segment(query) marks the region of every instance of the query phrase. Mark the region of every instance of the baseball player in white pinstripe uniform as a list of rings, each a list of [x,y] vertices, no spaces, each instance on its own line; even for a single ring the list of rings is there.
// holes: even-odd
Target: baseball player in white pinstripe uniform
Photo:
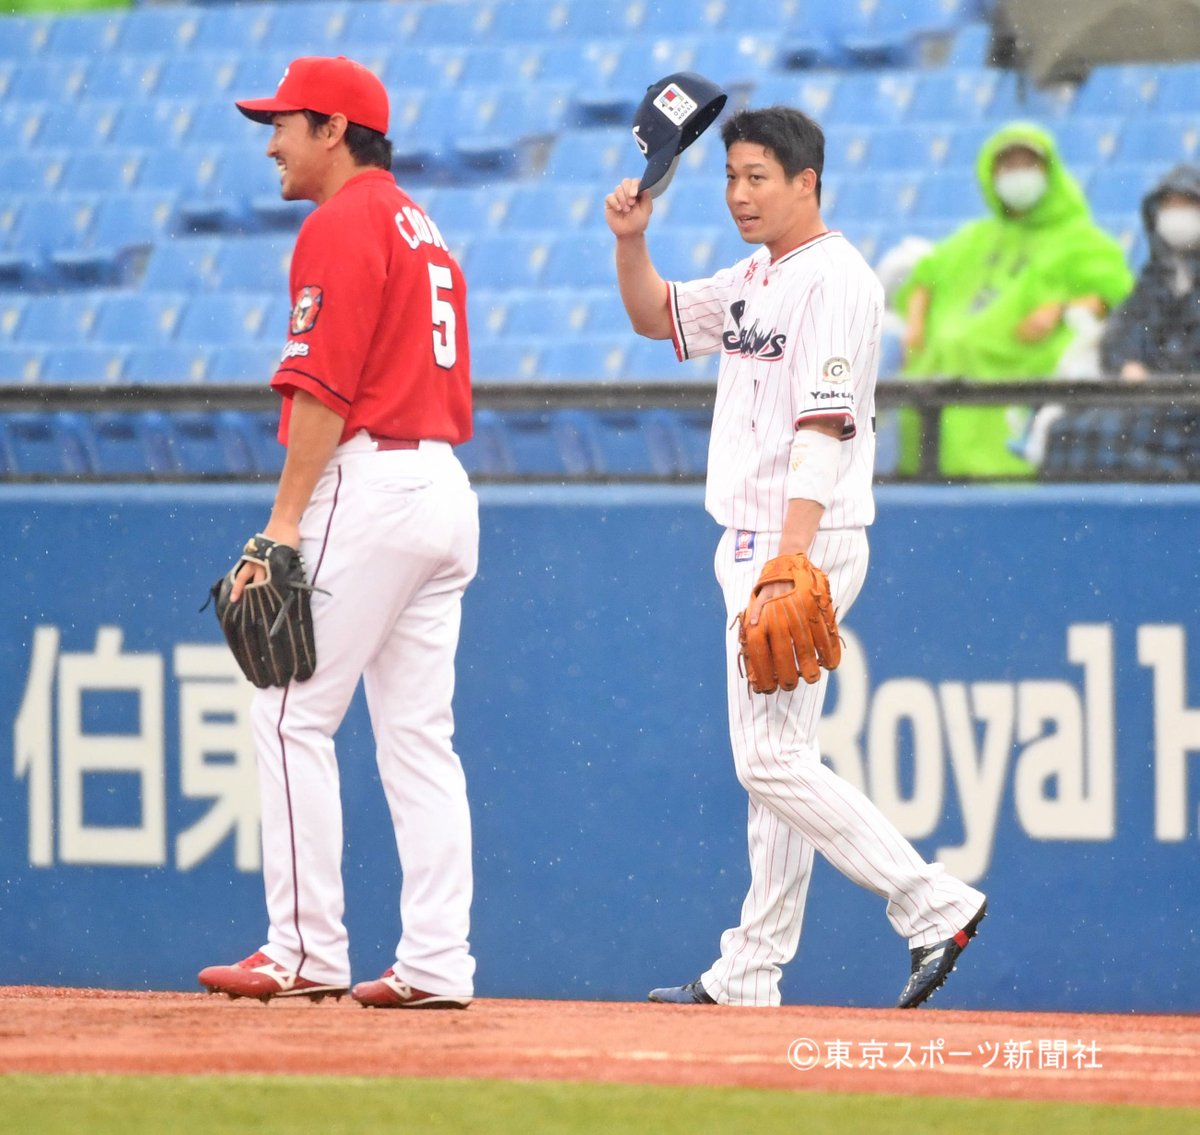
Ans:
[[[789,107],[742,111],[725,122],[727,206],[745,242],[760,246],[752,255],[706,280],[667,284],[655,270],[645,240],[655,187],[627,178],[605,200],[606,218],[616,237],[616,265],[621,294],[635,332],[650,338],[673,339],[680,359],[721,352],[708,467],[705,507],[723,528],[714,566],[726,603],[728,711],[736,772],[749,797],[748,830],[751,881],[738,924],[722,934],[720,956],[695,982],[651,991],[650,1000],[686,1004],[779,1005],[781,968],[797,950],[814,853],[818,851],[846,877],[886,899],[888,918],[910,947],[912,968],[898,1006],[915,1008],[943,984],[986,911],[985,895],[924,860],[868,798],[821,763],[816,735],[828,676],[789,692],[753,693],[740,669],[736,617],[748,607],[751,620],[779,582],[750,599],[763,565],[777,555],[804,553],[826,573],[839,619],[846,615],[864,582],[868,559],[867,527],[873,521],[874,401],[884,303],[881,286],[859,252],[821,220],[819,204],[825,140],[817,123]]]

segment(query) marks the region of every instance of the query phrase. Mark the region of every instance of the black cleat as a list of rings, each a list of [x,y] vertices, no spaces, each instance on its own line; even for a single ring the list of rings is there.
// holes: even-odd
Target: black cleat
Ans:
[[[912,965],[910,977],[897,1003],[897,1008],[906,1009],[918,1007],[943,985],[954,968],[957,958],[976,934],[979,925],[986,914],[987,904],[986,899],[975,915],[966,926],[951,938],[932,945],[911,950]]]
[[[706,992],[699,978],[691,983],[677,987],[669,987],[653,989],[648,995],[648,999],[652,1002],[675,1004],[693,1004],[714,1005],[718,1003]]]

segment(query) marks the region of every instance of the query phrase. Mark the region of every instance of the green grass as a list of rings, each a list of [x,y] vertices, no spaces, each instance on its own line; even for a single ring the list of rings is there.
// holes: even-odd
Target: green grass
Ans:
[[[328,1135],[397,1135],[401,1133],[519,1135],[637,1132],[641,1135],[700,1135],[711,1132],[795,1133],[829,1135],[858,1131],[876,1135],[1008,1135],[1015,1131],[1045,1131],[1060,1135],[1182,1135],[1200,1130],[1200,1110],[763,1091],[717,1088],[670,1088],[542,1082],[371,1078],[10,1076],[0,1076],[0,1132],[27,1135],[125,1135],[162,1132],[172,1135],[276,1135],[313,1131]]]

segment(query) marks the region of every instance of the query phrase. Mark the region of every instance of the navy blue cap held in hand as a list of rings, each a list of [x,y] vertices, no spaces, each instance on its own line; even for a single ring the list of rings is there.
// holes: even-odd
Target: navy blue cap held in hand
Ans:
[[[719,115],[728,99],[726,93],[716,84],[696,73],[680,72],[666,76],[649,87],[634,117],[633,135],[648,164],[639,186],[639,192],[649,192],[652,198],[660,195],[671,181],[683,151],[695,141]]]

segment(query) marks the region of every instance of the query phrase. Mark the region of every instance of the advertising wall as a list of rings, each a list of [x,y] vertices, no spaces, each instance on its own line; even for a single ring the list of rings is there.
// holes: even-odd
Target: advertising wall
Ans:
[[[844,624],[844,662],[831,681],[821,739],[826,761],[863,788],[922,850],[988,892],[990,916],[937,1005],[963,1008],[1190,1011],[1200,1008],[1196,920],[1200,697],[1195,627],[1200,493],[1188,487],[881,489],[867,587]],[[476,878],[473,936],[480,996],[641,999],[651,986],[692,980],[711,962],[721,930],[735,921],[746,884],[745,801],[726,750],[721,600],[710,569],[717,535],[697,488],[486,488],[482,490],[482,571],[468,594],[459,662],[456,742],[466,767],[474,819]],[[253,756],[245,716],[252,691],[233,665],[205,600],[208,587],[267,514],[271,490],[241,487],[7,487],[0,494],[0,529],[8,534],[0,596],[0,700],[7,788],[0,795],[0,983],[191,989],[201,966],[250,954],[265,939]],[[883,904],[818,861],[799,952],[784,978],[785,1002],[890,1006],[908,974],[907,948],[888,926]],[[398,867],[361,694],[338,736],[346,820],[347,917],[356,979],[377,976],[390,962],[398,929]]]

